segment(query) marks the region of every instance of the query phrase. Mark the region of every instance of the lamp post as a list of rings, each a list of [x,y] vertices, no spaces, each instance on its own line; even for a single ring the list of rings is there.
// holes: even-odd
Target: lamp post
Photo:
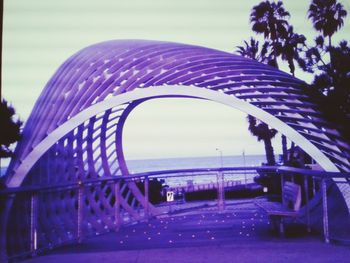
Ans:
[[[224,174],[222,170],[223,169],[220,169],[217,174],[218,193],[218,205],[219,211],[223,211],[225,207],[225,198],[224,179]],[[220,158],[221,168],[223,168],[223,157],[222,150],[218,148],[216,148],[216,151],[218,151],[220,155]]]
[[[243,159],[243,164],[246,169],[246,159],[245,152],[244,148],[242,153]],[[245,187],[247,187],[247,177],[246,170],[244,170],[244,175],[245,183]]]
[[[223,153],[221,149],[217,148],[216,147],[216,151],[218,151],[220,156],[220,161],[221,167],[219,168],[223,168]]]

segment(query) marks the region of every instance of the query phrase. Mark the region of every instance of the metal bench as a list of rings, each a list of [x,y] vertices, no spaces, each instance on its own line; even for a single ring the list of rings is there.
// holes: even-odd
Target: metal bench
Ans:
[[[279,229],[279,233],[284,236],[284,224],[285,218],[291,218],[295,219],[300,216],[301,198],[301,189],[300,185],[290,182],[286,181],[283,185],[282,194],[282,203],[276,202],[265,202],[260,199],[256,200],[255,204],[264,210],[268,214],[272,227]]]

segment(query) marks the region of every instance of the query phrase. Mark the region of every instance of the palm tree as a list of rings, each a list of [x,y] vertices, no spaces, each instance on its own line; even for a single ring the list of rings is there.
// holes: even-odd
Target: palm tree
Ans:
[[[271,140],[277,134],[277,130],[273,129],[269,129],[268,125],[260,121],[257,121],[257,119],[250,115],[247,116],[249,124],[248,128],[252,135],[257,137],[258,142],[259,141],[263,141],[265,146],[265,152],[267,161],[267,165],[274,165],[276,164],[275,159],[274,152]]]
[[[0,113],[1,111],[0,118],[1,131],[0,142],[0,158],[5,158],[10,157],[14,154],[9,147],[12,144],[18,141],[21,137],[21,131],[22,121],[14,119],[15,111],[11,104],[10,106],[6,100],[2,100],[0,106]]]
[[[304,35],[295,33],[292,26],[288,26],[287,34],[283,38],[281,43],[278,43],[278,47],[277,54],[280,54],[283,60],[287,61],[291,74],[295,77],[295,68],[294,59],[298,63],[301,68],[305,68],[305,62],[303,58],[301,58],[299,54],[301,53],[303,47],[305,47],[305,43],[306,39]],[[287,152],[287,139],[285,135],[282,135],[282,145],[283,161],[285,164],[288,160]]]
[[[295,68],[294,59],[298,63],[301,68],[305,68],[305,63],[304,59],[300,57],[300,55],[303,49],[306,45],[305,44],[306,39],[304,35],[295,33],[292,26],[289,26],[286,34],[282,41],[278,46],[278,48],[277,53],[281,55],[282,59],[283,60],[287,61],[288,64],[290,69],[290,73],[294,76],[295,76]]]
[[[249,114],[247,118],[249,124],[248,128],[252,135],[257,137],[258,141],[263,141],[265,145],[265,151],[268,165],[275,165],[275,160],[274,151],[272,146],[271,139],[276,135],[277,131],[269,128],[267,124],[259,121],[254,117]],[[260,48],[259,42],[252,37],[251,37],[249,42],[244,40],[244,46],[237,46],[236,53],[244,57],[259,61],[266,64],[271,61],[271,55],[269,55],[269,43],[265,42]]]
[[[259,61],[259,62],[267,64],[271,59],[271,56],[268,54],[269,50],[269,43],[267,42],[264,43],[260,49],[259,41],[255,40],[252,36],[249,42],[245,40],[244,42],[244,46],[237,46],[237,47],[236,53],[244,57]]]
[[[331,42],[332,35],[336,32],[343,26],[344,22],[344,18],[346,17],[347,13],[342,4],[339,3],[335,0],[313,0],[309,7],[308,14],[308,18],[311,19],[314,27],[317,31],[321,32],[324,37],[328,37],[329,42],[328,47],[330,48],[332,45],[332,40]]]
[[[321,98],[320,108],[329,120],[339,125],[345,138],[350,142],[350,94],[348,89],[350,81],[350,49],[345,41],[341,42],[337,48],[332,45],[332,37],[344,24],[344,20],[347,16],[347,12],[342,4],[335,0],[312,0],[308,12],[308,17],[313,23],[314,28],[322,34],[316,40],[316,46],[308,50],[306,57],[308,61],[307,65],[311,72],[314,68],[320,72],[315,77],[312,86],[316,91],[320,92]],[[329,62],[323,61],[323,55],[329,52]],[[328,38],[328,47],[324,43],[324,38]]]
[[[284,9],[282,1],[275,2],[271,2],[267,0],[253,7],[250,17],[250,21],[252,25],[252,30],[259,34],[263,34],[265,39],[269,39],[272,41],[273,51],[273,58],[274,66],[278,68],[277,59],[277,46],[281,38],[285,37],[287,33],[288,23],[286,19],[291,15]]]
[[[319,105],[320,109],[328,120],[337,124],[346,139],[350,142],[350,91],[349,87],[350,79],[350,47],[346,41],[341,41],[339,45],[331,48],[332,50],[332,65],[329,63],[322,67],[320,67],[321,73],[315,76],[314,80],[311,87],[321,95]]]
[[[294,75],[295,70],[294,61],[297,57],[295,49],[298,43],[294,43],[298,35],[291,35],[290,28],[286,19],[290,17],[290,14],[284,8],[282,1],[272,2],[266,0],[253,7],[250,17],[250,21],[252,24],[252,30],[259,34],[264,34],[264,39],[271,39],[272,53],[273,58],[269,64],[277,68],[278,68],[277,57],[282,54],[282,59],[287,60],[290,67],[290,72]],[[283,158],[286,162],[287,150],[287,142],[286,137],[282,134],[282,142]],[[282,46],[282,42],[284,42],[284,46]],[[301,59],[298,60],[302,63]]]

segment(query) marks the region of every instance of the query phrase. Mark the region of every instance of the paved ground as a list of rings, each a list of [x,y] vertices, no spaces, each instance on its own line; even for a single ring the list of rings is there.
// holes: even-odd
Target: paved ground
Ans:
[[[350,262],[350,247],[324,244],[320,236],[305,233],[304,227],[298,224],[291,224],[286,230],[287,237],[279,237],[271,231],[267,218],[249,201],[242,200],[228,207],[225,212],[220,213],[214,208],[209,207],[161,217],[153,219],[148,222],[122,228],[119,232],[103,235],[85,240],[82,244],[60,248],[52,251],[48,254],[24,261],[33,263],[48,262],[76,262],[101,262],[105,263],[114,262],[194,262],[294,262],[298,260],[302,262]]]

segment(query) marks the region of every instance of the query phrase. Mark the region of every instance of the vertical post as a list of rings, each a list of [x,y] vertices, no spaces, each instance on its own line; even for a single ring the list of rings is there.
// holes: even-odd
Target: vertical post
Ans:
[[[119,227],[121,224],[120,204],[120,180],[119,180],[115,182],[115,188],[114,186],[115,194],[115,204],[114,202],[115,210],[115,223],[114,221],[115,226],[115,230],[118,231]]]
[[[243,149],[242,156],[243,154],[243,159],[244,171],[245,185],[245,189],[247,186],[247,175],[245,167],[246,169],[246,159],[245,152]]]
[[[82,229],[83,211],[83,185],[82,181],[78,181],[78,197],[77,218],[77,237],[78,243],[81,243],[83,238]]]
[[[323,213],[323,223],[324,239],[326,243],[328,243],[330,242],[329,235],[328,214],[327,197],[327,190],[326,179],[323,178],[321,182],[322,186],[322,195]]]
[[[31,194],[30,217],[30,250],[32,255],[34,255],[36,254],[37,246],[37,215],[38,211],[37,202],[37,193],[33,192]]]
[[[313,198],[316,194],[316,180],[313,176],[312,184],[313,182],[313,189],[312,187],[313,192],[313,196],[312,196]]]
[[[220,168],[223,168],[223,153],[221,149],[217,148],[216,147],[216,151],[218,151],[220,155],[220,166],[221,164]]]
[[[224,184],[224,173],[221,171],[220,170],[217,174],[218,193],[218,207],[219,211],[223,211],[225,207],[225,201]]]
[[[281,197],[283,206],[287,205],[285,204],[284,191],[284,173],[282,172],[280,172],[281,176]]]
[[[144,180],[144,190],[145,206],[144,210],[145,208],[145,217],[147,221],[149,217],[149,179],[147,175]]]
[[[304,175],[304,186],[305,198],[306,214],[307,226],[307,230],[310,234],[311,231],[310,224],[310,218],[309,205],[308,207],[309,201],[309,192],[308,179],[307,175]]]
[[[6,263],[9,262],[9,261],[7,253],[7,228],[8,220],[11,208],[16,196],[16,194],[12,193],[7,195],[3,196],[4,200],[4,205],[0,210],[0,223],[1,221],[0,228],[0,262]]]

